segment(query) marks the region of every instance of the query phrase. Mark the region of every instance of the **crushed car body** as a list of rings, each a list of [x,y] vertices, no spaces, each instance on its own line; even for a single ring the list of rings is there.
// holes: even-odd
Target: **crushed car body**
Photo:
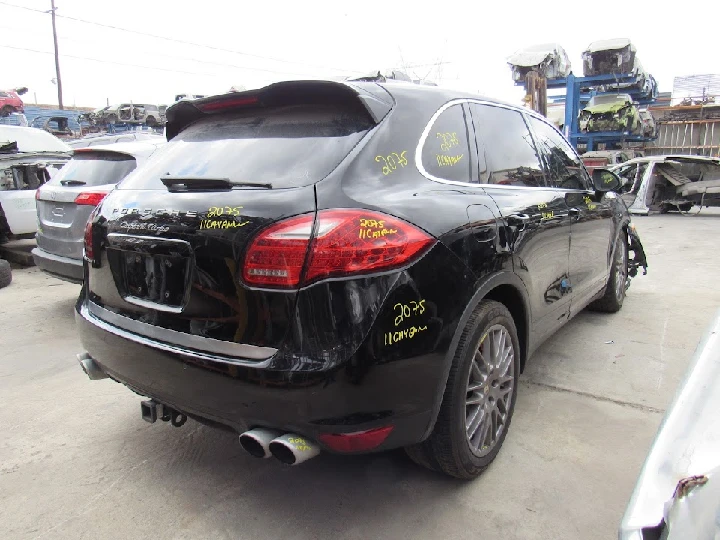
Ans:
[[[716,390],[720,384],[720,312],[718,312],[697,348],[673,402],[667,411],[642,469],[621,523],[618,536],[619,540],[637,540],[660,539],[672,540],[720,538],[720,431],[720,393]]]
[[[680,211],[688,211],[694,206],[720,206],[720,159],[702,156],[680,155],[661,155],[633,159],[610,169],[623,179],[622,197],[628,206],[630,213],[646,215],[652,211],[657,211],[663,213],[675,210]]]
[[[642,121],[638,110],[629,94],[607,94],[592,97],[585,108],[580,112],[579,119],[580,130],[584,132],[620,131],[630,134],[637,134],[642,132]]]
[[[559,44],[553,43],[532,46],[519,50],[506,59],[511,68],[514,82],[523,82],[530,71],[534,70],[548,79],[556,79],[565,77],[570,73],[571,65],[567,53]]]
[[[636,48],[631,43],[629,39],[623,38],[615,38],[617,39],[604,40],[592,42],[582,54],[583,62],[583,72],[585,77],[595,76],[609,74],[632,73],[641,70],[636,54]]]
[[[0,240],[11,237],[34,236],[36,229],[35,193],[37,188],[49,180],[70,158],[72,150],[60,140],[44,131],[33,128],[10,126],[0,126]]]

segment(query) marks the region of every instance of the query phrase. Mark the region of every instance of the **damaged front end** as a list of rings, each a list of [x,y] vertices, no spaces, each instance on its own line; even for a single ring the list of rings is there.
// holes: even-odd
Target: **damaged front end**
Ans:
[[[610,131],[637,134],[642,133],[642,122],[637,108],[628,94],[614,94],[597,96],[593,97],[579,115],[579,122],[580,130],[584,132],[599,132]]]

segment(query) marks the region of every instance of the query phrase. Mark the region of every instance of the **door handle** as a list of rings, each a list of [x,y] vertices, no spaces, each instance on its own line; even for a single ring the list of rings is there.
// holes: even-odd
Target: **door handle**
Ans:
[[[580,218],[580,210],[577,208],[575,208],[574,207],[569,209],[569,215],[572,219],[577,220]]]
[[[531,218],[528,214],[512,214],[507,217],[507,221],[508,225],[523,228],[525,224],[529,222]]]

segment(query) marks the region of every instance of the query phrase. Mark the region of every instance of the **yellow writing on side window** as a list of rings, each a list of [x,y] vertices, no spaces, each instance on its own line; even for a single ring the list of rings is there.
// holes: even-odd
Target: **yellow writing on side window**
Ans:
[[[443,133],[436,133],[437,138],[441,140],[440,149],[443,151],[447,151],[454,147],[459,145],[459,141],[456,132],[447,132]]]
[[[456,165],[464,156],[464,154],[453,156],[449,156],[441,154],[438,154],[436,157],[439,167],[443,167]]]

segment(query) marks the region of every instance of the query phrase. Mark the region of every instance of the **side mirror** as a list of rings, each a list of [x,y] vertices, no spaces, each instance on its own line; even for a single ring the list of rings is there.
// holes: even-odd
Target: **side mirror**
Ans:
[[[619,176],[607,169],[599,168],[595,168],[592,173],[592,178],[595,190],[599,192],[617,191],[621,186],[622,182]]]

